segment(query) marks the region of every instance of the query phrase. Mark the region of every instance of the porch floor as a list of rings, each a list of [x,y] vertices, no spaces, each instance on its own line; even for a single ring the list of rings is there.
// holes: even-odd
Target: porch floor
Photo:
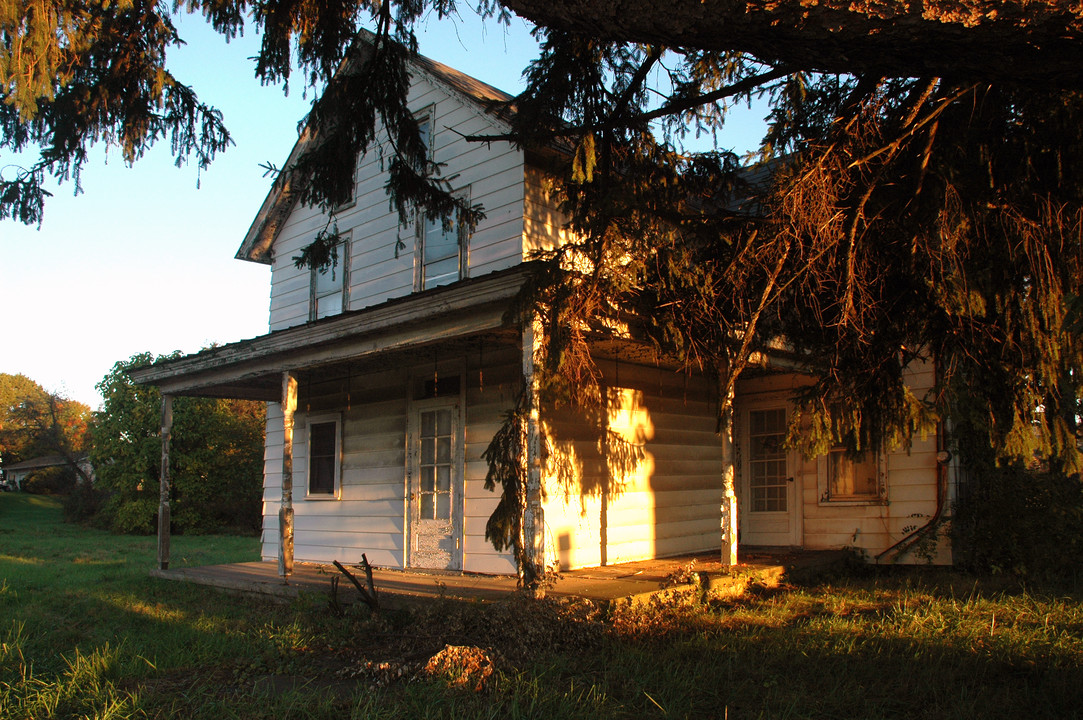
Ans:
[[[738,595],[749,585],[755,583],[772,586],[789,579],[804,579],[843,566],[851,556],[844,551],[810,551],[776,548],[745,549],[741,564],[730,569],[722,566],[718,553],[706,553],[581,569],[562,572],[545,591],[551,597],[578,597],[600,602],[641,603],[661,593],[697,588]],[[228,591],[274,596],[287,601],[304,593],[329,595],[332,576],[343,576],[332,565],[296,563],[292,574],[284,580],[278,576],[277,562],[258,562],[151,570],[151,576],[221,588]],[[430,572],[374,568],[373,580],[383,606],[407,604],[416,600],[442,598],[477,601],[493,601],[505,598],[516,591],[516,577],[458,573]],[[338,591],[340,602],[353,602],[358,594],[343,577]],[[351,566],[346,567],[363,582],[363,572]]]

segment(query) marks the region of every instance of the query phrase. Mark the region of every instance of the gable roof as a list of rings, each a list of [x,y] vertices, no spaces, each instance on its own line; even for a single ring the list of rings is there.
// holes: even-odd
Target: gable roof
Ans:
[[[491,116],[501,124],[506,125],[509,117],[514,111],[510,103],[513,96],[469,75],[424,56],[417,55],[408,60],[412,76],[417,73],[441,85],[466,104],[472,105]],[[272,261],[270,250],[280,230],[294,205],[294,194],[288,180],[273,183],[235,256],[239,259],[268,264]],[[288,167],[303,153],[315,139],[307,124],[292,149],[284,166]],[[363,30],[363,41],[371,40],[371,34]]]
[[[16,463],[2,465],[5,471],[27,470],[33,470],[66,465],[68,461],[66,457],[62,455],[51,455],[49,456],[43,456]],[[83,462],[89,457],[85,454],[81,454],[76,458],[77,462]]]

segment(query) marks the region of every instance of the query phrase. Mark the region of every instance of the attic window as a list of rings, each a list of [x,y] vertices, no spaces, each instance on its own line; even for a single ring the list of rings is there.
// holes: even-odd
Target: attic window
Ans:
[[[336,246],[334,263],[324,268],[313,268],[311,272],[310,291],[310,321],[341,313],[348,308],[349,268],[349,242],[348,238]]]

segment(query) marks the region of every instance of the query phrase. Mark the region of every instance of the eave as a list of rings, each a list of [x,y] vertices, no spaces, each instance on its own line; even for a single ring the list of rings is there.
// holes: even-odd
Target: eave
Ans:
[[[514,328],[508,311],[532,268],[528,263],[514,268],[389,301],[376,306],[277,331],[265,335],[132,370],[128,374],[136,384],[156,386],[166,395],[221,397],[275,401],[281,398],[281,379],[284,372],[310,371],[342,364],[388,359],[403,353],[415,354],[418,349]]]

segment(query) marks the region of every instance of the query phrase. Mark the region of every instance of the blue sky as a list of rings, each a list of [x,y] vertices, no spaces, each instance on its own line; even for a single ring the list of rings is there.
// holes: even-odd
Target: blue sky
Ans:
[[[203,101],[220,108],[236,144],[200,174],[195,167],[175,168],[166,143],[127,168],[117,152],[96,148],[82,178],[84,192],[74,197],[71,182],[54,188],[40,229],[0,220],[0,303],[4,317],[0,354],[0,373],[24,373],[47,388],[97,408],[101,399],[94,387],[116,362],[137,353],[194,352],[211,343],[225,343],[261,335],[267,328],[270,267],[234,260],[234,255],[271,182],[258,165],[269,160],[281,166],[296,138],[297,126],[309,104],[298,79],[286,97],[280,87],[262,87],[252,76],[259,39],[251,33],[228,44],[196,18],[184,18],[178,26],[188,45],[172,53],[169,64],[175,75],[195,88]],[[422,30],[420,52],[509,92],[520,90],[520,75],[537,48],[525,24],[515,20],[509,29],[467,17],[454,24],[433,19]],[[758,139],[760,126],[753,112],[734,122],[730,144],[746,147]],[[0,170],[13,159],[0,154]]]

